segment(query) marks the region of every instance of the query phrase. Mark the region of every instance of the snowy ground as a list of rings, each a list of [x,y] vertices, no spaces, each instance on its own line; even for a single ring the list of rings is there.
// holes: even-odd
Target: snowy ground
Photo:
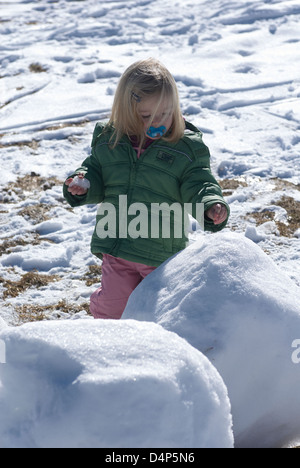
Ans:
[[[100,281],[100,264],[89,252],[90,237],[93,230],[96,208],[92,206],[71,210],[62,199],[61,181],[88,155],[94,124],[108,116],[117,82],[123,70],[135,60],[151,56],[160,57],[177,79],[184,115],[203,130],[205,141],[211,150],[213,170],[222,184],[232,211],[228,229],[245,235],[259,245],[296,284],[300,285],[300,113],[299,32],[300,8],[298,0],[206,1],[137,0],[127,1],[66,0],[14,1],[0,1],[0,149],[1,171],[0,194],[0,316],[10,325],[16,325],[27,321],[87,316],[89,296]],[[192,241],[203,235],[197,232]]]
[[[87,308],[89,295],[96,286],[86,286],[85,276],[97,261],[89,254],[89,243],[94,221],[95,206],[71,211],[62,200],[60,183],[88,154],[94,122],[107,117],[119,76],[129,64],[138,59],[150,56],[159,57],[172,71],[178,83],[184,115],[203,130],[206,142],[211,149],[215,173],[224,183],[232,211],[229,228],[245,233],[260,245],[300,285],[300,239],[293,235],[299,227],[300,196],[299,129],[300,122],[299,25],[300,7],[298,1],[235,1],[228,3],[221,0],[188,2],[154,1],[44,1],[20,2],[14,1],[0,2],[0,68],[1,232],[0,289],[7,294],[1,301],[1,314],[10,324],[22,321],[29,305],[38,306],[37,312],[54,318],[77,311],[79,304]],[[11,298],[6,282],[22,281],[22,275],[35,268],[40,272],[55,275],[56,281],[37,288],[38,282],[33,280],[33,289],[19,288],[19,294]],[[288,223],[291,213],[295,219],[286,236],[279,235],[277,222]],[[99,272],[93,276],[95,282],[100,281]],[[54,307],[64,299],[64,307]]]

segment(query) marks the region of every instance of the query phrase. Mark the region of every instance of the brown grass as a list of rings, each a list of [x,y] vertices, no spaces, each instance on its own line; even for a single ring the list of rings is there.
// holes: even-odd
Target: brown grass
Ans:
[[[286,190],[287,188],[296,190],[300,191],[300,184],[295,184],[286,180],[277,178],[271,178],[270,180],[274,182],[275,183],[275,187],[274,190]]]
[[[36,192],[46,191],[56,185],[62,185],[62,181],[54,177],[42,177],[34,172],[31,173],[22,177],[18,177],[16,181],[10,183],[5,187],[1,188],[2,196],[3,197],[2,202],[5,203],[15,202],[16,195],[21,201],[27,198],[29,193],[33,195],[35,191]]]
[[[46,214],[51,210],[51,206],[44,204],[36,204],[38,205],[33,205],[24,207],[23,209],[18,212],[19,215],[32,222],[32,224],[37,224],[47,220],[52,219]]]
[[[40,238],[40,236],[36,233],[26,238],[22,238],[18,237],[14,239],[9,239],[11,238],[4,239],[0,245],[0,256],[4,254],[9,254],[13,252],[15,248],[17,248],[21,246],[32,245],[36,245],[40,244],[42,240],[49,242],[51,242],[52,241],[46,239]]]
[[[25,304],[21,306],[17,306],[15,310],[17,317],[18,324],[29,323],[27,322],[43,321],[48,319],[48,314],[56,311],[58,320],[60,317],[60,312],[71,314],[75,314],[80,312],[84,309],[89,315],[89,304],[85,303],[80,305],[69,303],[62,299],[58,304],[49,306],[38,306],[30,304]]]
[[[30,63],[29,69],[31,73],[41,73],[49,71],[45,67],[38,63],[32,63],[31,65]]]
[[[283,196],[280,200],[274,203],[274,205],[279,206],[286,210],[287,214],[288,224],[283,223],[279,221],[275,221],[281,237],[293,237],[296,231],[300,226],[300,202],[296,201],[293,197]],[[247,213],[246,217],[250,217],[255,219],[257,226],[261,225],[269,221],[274,221],[275,217],[275,212],[265,209],[258,212],[251,213]]]
[[[277,224],[281,235],[285,237],[292,237],[296,231],[300,226],[300,202],[291,197],[285,196],[279,201],[275,204],[283,208],[287,211],[288,217],[288,225],[278,222]]]
[[[47,285],[52,282],[58,281],[60,278],[56,275],[45,275],[41,274],[36,271],[32,271],[22,275],[21,279],[16,281],[6,280],[0,276],[0,284],[3,284],[5,290],[3,293],[3,298],[5,299],[9,297],[16,297],[21,294],[25,291],[30,288],[38,288],[43,287]]]
[[[42,177],[34,172],[27,175],[22,177],[18,177],[16,182],[9,185],[13,189],[20,189],[28,192],[32,192],[36,190],[42,190],[44,191],[52,188],[53,186],[62,184],[62,181],[54,177]]]
[[[38,149],[39,145],[39,143],[35,140],[31,140],[33,141],[24,141],[8,143],[0,143],[0,148],[13,147],[28,147],[35,151],[36,150]]]
[[[83,276],[83,280],[84,280],[87,286],[92,286],[92,285],[100,283],[100,281],[102,273],[102,267],[99,265],[90,265],[88,268],[88,272]]]
[[[240,187],[247,187],[248,185],[246,181],[242,179],[236,179],[224,179],[220,181],[219,182],[220,185],[225,196],[229,196],[233,194],[233,192],[239,188]]]

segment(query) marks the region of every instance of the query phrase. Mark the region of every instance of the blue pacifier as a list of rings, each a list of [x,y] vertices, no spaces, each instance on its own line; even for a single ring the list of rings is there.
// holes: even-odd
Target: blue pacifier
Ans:
[[[167,131],[166,127],[165,126],[161,126],[157,128],[156,128],[152,126],[147,130],[146,134],[149,138],[154,139],[158,139],[164,136]]]

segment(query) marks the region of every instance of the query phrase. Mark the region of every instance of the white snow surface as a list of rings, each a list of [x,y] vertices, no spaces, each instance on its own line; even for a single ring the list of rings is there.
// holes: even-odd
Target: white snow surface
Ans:
[[[88,337],[96,344],[97,325],[79,320],[76,331],[81,337],[82,349],[71,360],[67,347],[76,350],[71,338],[63,343],[67,334],[65,320],[89,318],[87,311],[90,294],[99,286],[101,276],[93,273],[94,284],[88,283],[93,267],[101,264],[90,252],[90,239],[94,229],[97,206],[87,206],[71,210],[62,197],[62,182],[89,155],[92,133],[96,122],[108,118],[118,80],[125,69],[135,61],[153,56],[159,58],[173,73],[178,86],[183,115],[203,131],[205,142],[211,150],[213,173],[230,188],[224,192],[231,209],[231,217],[226,232],[237,231],[238,237],[209,236],[199,231],[191,233],[192,249],[173,259],[180,271],[171,272],[171,262],[164,266],[167,277],[160,277],[161,269],[139,290],[152,299],[145,306],[146,320],[164,320],[164,325],[186,339],[207,356],[216,367],[227,385],[233,409],[236,445],[272,446],[291,441],[299,435],[299,366],[291,362],[291,341],[300,339],[300,329],[298,321],[300,274],[300,230],[298,220],[287,237],[279,227],[289,226],[300,210],[300,73],[300,8],[298,0],[192,0],[104,0],[71,1],[67,0],[0,0],[0,329],[9,335],[17,350],[13,361],[0,365],[1,375],[7,368],[7,380],[2,376],[1,398],[7,397],[14,410],[6,411],[5,445],[20,444],[28,426],[31,430],[25,444],[44,444],[55,431],[50,412],[56,410],[51,395],[57,395],[66,421],[79,418],[79,409],[73,413],[60,393],[57,355],[62,356],[63,368],[72,362],[70,380],[80,369],[87,369],[81,359],[91,347]],[[33,270],[54,280],[11,292],[11,285],[22,283],[26,274]],[[89,415],[93,413],[83,395],[96,397],[91,384],[88,391],[79,391],[78,398]],[[40,312],[46,323],[15,330],[15,326],[39,317]],[[45,402],[33,392],[31,400],[29,376],[33,376],[32,387],[42,385]],[[36,345],[53,371],[48,374],[41,361],[34,360]],[[141,309],[130,302],[130,317],[141,319]],[[37,443],[35,424],[43,425],[43,431]],[[59,443],[71,443],[65,430]],[[26,385],[27,398],[22,399],[18,391]],[[114,434],[107,444],[112,446],[118,441]],[[202,316],[205,321],[199,330],[196,325]],[[199,305],[203,304],[205,313],[199,317]],[[130,434],[132,444],[141,435]],[[176,293],[181,300],[181,310],[175,298]],[[80,428],[72,427],[73,433],[80,434]],[[226,325],[222,320],[221,312],[228,318]],[[288,211],[288,202],[293,205],[295,211]],[[42,339],[38,333],[49,328]],[[145,428],[144,444],[150,432]],[[154,406],[153,415],[158,416],[158,407]],[[123,351],[129,353],[125,339]],[[18,358],[24,367],[18,369]],[[95,368],[95,378],[101,372]],[[192,440],[192,430],[186,434]],[[16,426],[22,420],[25,426]]]
[[[174,333],[168,332],[158,325],[133,321],[109,321],[77,320],[26,324],[19,328],[8,328],[0,333],[0,339],[6,343],[7,364],[0,366],[0,448],[107,448],[198,447],[233,448],[232,421],[226,387],[218,373],[206,357]]]
[[[300,435],[300,402],[298,389],[300,385],[300,367],[292,361],[293,341],[298,338],[300,329],[300,311],[299,307],[300,289],[289,277],[279,270],[272,260],[253,242],[238,234],[220,233],[197,242],[164,264],[146,278],[132,294],[124,314],[123,319],[133,318],[143,321],[155,322],[185,338],[190,344],[205,354],[219,371],[227,386],[232,407],[236,447],[281,447]]]

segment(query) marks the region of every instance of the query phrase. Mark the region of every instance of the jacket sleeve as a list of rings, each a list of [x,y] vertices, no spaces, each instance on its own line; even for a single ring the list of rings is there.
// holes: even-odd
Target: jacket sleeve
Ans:
[[[69,176],[73,178],[80,173],[84,174],[86,179],[88,179],[90,183],[90,187],[86,195],[80,195],[82,196],[75,195],[75,196],[70,193],[66,184],[64,184],[63,189],[64,196],[68,203],[73,207],[79,206],[87,204],[97,204],[102,202],[104,198],[104,185],[102,177],[102,173],[100,164],[96,156],[94,147],[92,150],[92,155],[83,162],[82,166]]]
[[[193,213],[189,213],[195,217],[196,209],[196,204],[203,203],[205,212],[211,208],[214,204],[219,203],[225,205],[228,212],[228,216],[225,222],[219,225],[215,225],[212,220],[204,216],[204,226],[206,231],[216,232],[222,230],[226,225],[228,221],[230,213],[229,205],[224,200],[221,188],[212,173],[210,166],[210,153],[208,148],[203,143],[195,152],[195,156],[193,161],[186,170],[181,181],[181,195],[184,203],[191,203],[193,206]]]

